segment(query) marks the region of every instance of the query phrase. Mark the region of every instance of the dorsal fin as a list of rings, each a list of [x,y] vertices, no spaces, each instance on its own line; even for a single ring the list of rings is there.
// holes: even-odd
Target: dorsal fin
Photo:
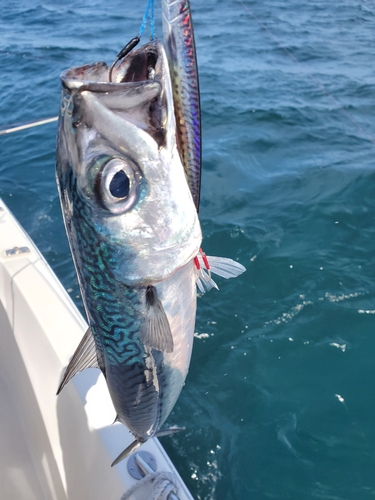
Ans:
[[[85,369],[90,367],[99,368],[104,372],[104,367],[100,361],[102,356],[97,356],[97,351],[91,327],[89,327],[82,339],[68,365],[65,371],[64,375],[57,392],[57,396],[66,384],[67,384],[72,377]]]
[[[152,286],[148,286],[146,292],[146,296],[147,312],[146,319],[140,330],[140,340],[147,346],[156,350],[169,353],[174,351],[173,338],[168,319],[164,310],[162,303],[158,297],[156,288]]]

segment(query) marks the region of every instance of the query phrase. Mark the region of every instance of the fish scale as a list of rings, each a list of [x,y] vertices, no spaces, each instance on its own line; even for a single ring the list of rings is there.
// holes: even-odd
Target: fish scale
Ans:
[[[74,255],[79,256],[85,255],[84,262],[77,257],[77,267],[83,280],[81,285],[84,290],[83,298],[94,334],[95,340],[99,342],[99,336],[95,334],[97,325],[101,330],[100,340],[111,363],[135,362],[141,362],[145,354],[137,342],[133,342],[134,336],[138,334],[141,320],[135,313],[140,312],[141,298],[143,290],[132,289],[118,282],[112,277],[107,266],[102,265],[101,273],[97,273],[98,261],[112,260],[108,248],[103,247],[100,241],[96,239],[96,232],[89,222],[92,217],[89,206],[80,200],[76,190],[72,190],[77,195],[73,201],[74,212],[73,216],[75,231],[78,237],[75,242]],[[112,335],[115,328],[118,332],[116,336]],[[106,310],[107,305],[111,306],[111,311]],[[138,354],[129,356],[129,352]],[[84,248],[83,253],[82,241]],[[105,255],[101,255],[104,251]]]

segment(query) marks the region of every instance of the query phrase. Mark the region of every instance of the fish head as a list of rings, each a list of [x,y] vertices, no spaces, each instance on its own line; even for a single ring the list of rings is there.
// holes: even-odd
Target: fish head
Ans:
[[[137,286],[163,280],[196,256],[201,243],[201,229],[176,144],[176,127],[168,63],[161,42],[153,41],[130,53],[114,70],[110,83],[106,63],[97,63],[68,70],[61,76],[63,85],[57,149],[57,180],[68,238],[78,264],[86,258],[80,255],[87,251],[95,252],[95,248],[105,249],[105,266],[115,279],[128,286]]]

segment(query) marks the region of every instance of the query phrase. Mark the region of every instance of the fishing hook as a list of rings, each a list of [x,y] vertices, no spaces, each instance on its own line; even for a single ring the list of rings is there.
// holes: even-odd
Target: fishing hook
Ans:
[[[113,70],[118,61],[119,61],[125,57],[133,48],[137,46],[140,41],[140,37],[136,36],[128,42],[126,46],[120,51],[115,60],[112,64],[109,70],[109,82],[112,82],[112,76]]]

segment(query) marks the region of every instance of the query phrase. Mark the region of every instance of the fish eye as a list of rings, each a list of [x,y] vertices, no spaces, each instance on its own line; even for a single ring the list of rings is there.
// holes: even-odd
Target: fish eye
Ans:
[[[95,191],[97,200],[102,207],[114,214],[121,214],[131,209],[137,200],[138,196],[139,188],[142,177],[139,169],[135,163],[129,158],[110,158],[109,161],[103,161],[103,156],[100,161],[101,166],[96,175],[95,186]]]
[[[112,196],[116,198],[123,198],[127,197],[129,193],[130,183],[129,177],[127,175],[123,170],[119,170],[113,177],[109,185],[109,189]]]

